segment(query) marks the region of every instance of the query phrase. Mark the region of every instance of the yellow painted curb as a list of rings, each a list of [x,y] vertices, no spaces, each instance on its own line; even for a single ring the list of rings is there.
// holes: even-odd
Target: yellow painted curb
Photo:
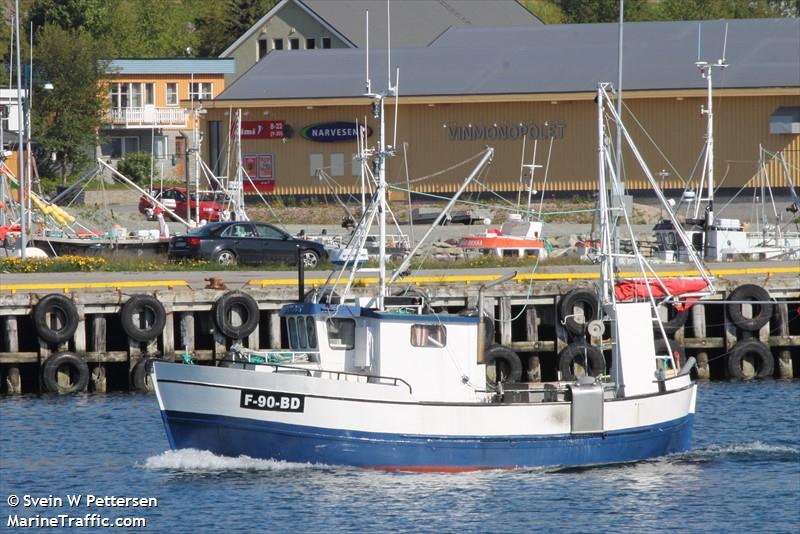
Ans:
[[[118,289],[136,287],[166,287],[170,289],[179,286],[188,286],[188,282],[181,280],[169,280],[163,281],[160,280],[156,281],[129,281],[107,282],[67,283],[47,283],[25,284],[0,284],[0,291],[8,291],[13,294],[19,291],[48,290],[59,289],[66,293],[71,290],[82,289]]]

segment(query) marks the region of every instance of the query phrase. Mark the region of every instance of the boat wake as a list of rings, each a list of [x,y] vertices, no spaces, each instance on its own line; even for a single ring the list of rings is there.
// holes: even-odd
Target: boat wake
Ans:
[[[797,462],[800,458],[800,448],[790,446],[766,444],[760,441],[753,442],[713,445],[670,456],[669,460],[676,463],[699,463],[723,461],[759,461],[782,462]]]
[[[177,471],[191,473],[247,472],[270,471],[280,471],[315,468],[319,466],[305,463],[294,463],[282,461],[252,458],[248,456],[230,457],[216,455],[208,451],[193,449],[181,449],[177,450],[169,450],[157,455],[147,458],[142,466],[146,469]]]

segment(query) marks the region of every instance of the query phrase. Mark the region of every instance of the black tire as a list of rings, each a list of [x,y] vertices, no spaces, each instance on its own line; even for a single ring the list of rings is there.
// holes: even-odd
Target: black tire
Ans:
[[[754,332],[758,330],[769,322],[773,312],[773,305],[772,300],[768,292],[762,287],[752,284],[745,284],[738,287],[729,295],[727,300],[732,301],[753,301],[759,303],[753,305],[753,318],[747,318],[743,316],[741,304],[726,304],[728,316],[733,323],[742,330]]]
[[[679,370],[685,363],[687,359],[685,349],[681,344],[674,340],[670,339],[669,341],[669,345],[672,350],[672,354],[676,361],[677,370]],[[656,354],[667,354],[667,344],[663,338],[657,337],[654,342]]]
[[[121,309],[120,316],[122,327],[128,337],[136,341],[143,342],[148,342],[158,337],[164,329],[166,322],[166,314],[163,306],[159,300],[153,296],[149,295],[133,295],[128,301],[124,303]],[[141,317],[144,313],[149,326],[144,327],[140,327]],[[139,314],[139,321],[134,321],[134,316]]]
[[[494,320],[488,314],[484,313],[483,316],[484,342],[484,350],[488,351],[495,342],[495,335]],[[461,316],[474,317],[477,317],[477,309],[472,308],[462,310],[457,314]]]
[[[157,360],[157,358],[142,358],[134,367],[132,373],[132,383],[135,390],[144,393],[150,393],[154,391],[153,381],[150,377],[153,367],[153,362]]]
[[[85,361],[74,353],[66,352],[59,352],[52,355],[45,361],[42,372],[42,378],[45,389],[50,392],[62,394],[68,394],[86,391],[90,375],[88,367]],[[59,385],[58,380],[58,370],[66,368],[70,378],[70,384],[66,386]]]
[[[774,357],[768,347],[760,341],[756,339],[749,339],[737,342],[728,357],[727,362],[728,373],[730,378],[736,378],[740,379],[744,378],[742,370],[742,361],[745,356],[753,356],[757,378],[763,378],[772,377],[774,373]]]
[[[36,331],[40,338],[51,343],[61,343],[71,339],[78,327],[78,313],[75,305],[67,296],[60,294],[50,294],[41,299],[34,308],[33,313],[33,320]],[[56,315],[61,324],[61,328],[53,328],[48,321],[48,314]]]
[[[318,266],[320,259],[320,255],[316,251],[309,249],[304,249],[301,255],[304,267],[305,268],[310,268],[312,269]]]
[[[493,345],[485,352],[486,376],[488,386],[497,386],[499,376],[499,382],[520,382],[522,377],[522,363],[518,354],[509,348],[501,345]]]
[[[238,291],[231,291],[222,295],[216,302],[214,306],[214,319],[219,332],[229,338],[238,340],[246,337],[255,330],[259,323],[260,317],[259,309],[256,301],[249,294]],[[232,320],[231,313],[235,308],[242,317],[242,324],[237,326],[232,325]]]
[[[573,380],[576,378],[573,368],[574,362],[583,365],[585,361],[589,367],[588,371],[590,376],[598,376],[604,374],[606,370],[605,358],[599,349],[582,341],[578,341],[570,344],[558,354],[558,358],[559,372],[560,370],[562,380]]]
[[[690,309],[686,308],[682,311],[677,310],[674,305],[670,304],[665,305],[667,312],[667,320],[662,322],[663,327],[666,334],[671,335],[675,333],[686,324]],[[656,325],[653,329],[657,332],[660,332],[660,328]]]
[[[222,265],[235,265],[238,260],[236,254],[232,251],[225,249],[217,252],[213,255],[212,260],[215,263]]]
[[[597,295],[593,292],[587,289],[573,289],[567,293],[560,299],[558,308],[559,316],[567,331],[574,335],[579,336],[585,335],[588,323],[591,321],[599,318],[599,308]],[[580,306],[584,311],[584,316],[582,322],[577,320],[574,311],[574,306]]]

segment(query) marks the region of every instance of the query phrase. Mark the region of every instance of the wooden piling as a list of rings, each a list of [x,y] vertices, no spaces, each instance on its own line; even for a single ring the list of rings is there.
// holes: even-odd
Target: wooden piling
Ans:
[[[107,340],[106,323],[106,319],[105,315],[99,314],[92,318],[92,351],[99,354],[103,354],[107,351],[106,338]]]
[[[281,348],[281,320],[277,311],[268,311],[269,335],[269,349],[277,349]]]
[[[19,352],[18,322],[16,316],[7,316],[4,325],[4,345],[9,353]]]
[[[6,391],[8,395],[20,395],[22,392],[21,379],[20,372],[18,367],[10,367],[8,370],[8,374],[6,378]]]
[[[74,351],[80,354],[84,354],[87,350],[86,339],[86,320],[84,306],[77,306],[78,318],[78,324],[74,335],[73,336]]]
[[[692,308],[692,317],[693,333],[694,337],[705,341],[707,336],[706,325],[706,319],[705,306],[696,303]],[[710,371],[708,359],[708,352],[700,349],[696,355],[697,369],[697,375],[698,379],[706,380],[710,379]]]
[[[500,332],[500,345],[509,346],[512,341],[512,317],[511,299],[508,297],[501,297],[499,300],[499,320],[498,324]]]
[[[742,371],[742,379],[751,379],[756,376],[755,363],[753,357],[748,354],[741,359]],[[753,314],[753,309],[751,304],[742,304],[742,314],[744,318],[751,319]],[[747,334],[744,339],[751,337],[753,334]]]
[[[195,343],[195,318],[193,312],[182,312],[180,315],[180,336],[181,346],[178,348],[183,350],[181,351],[192,353],[196,350]]]
[[[539,323],[539,319],[536,307],[531,304],[526,311],[526,339],[534,345],[534,350],[538,349],[539,336],[538,331]],[[541,361],[538,353],[534,353],[528,357],[527,378],[529,382],[541,382]]]
[[[171,306],[165,306],[165,326],[162,335],[162,345],[163,353],[162,357],[172,362],[175,358],[175,353],[174,320],[175,316]]]
[[[779,377],[785,379],[793,379],[793,369],[791,352],[788,348],[784,348],[779,351],[779,356],[777,360]],[[787,302],[777,302],[778,333],[782,339],[788,341],[790,333],[789,329],[788,306]]]

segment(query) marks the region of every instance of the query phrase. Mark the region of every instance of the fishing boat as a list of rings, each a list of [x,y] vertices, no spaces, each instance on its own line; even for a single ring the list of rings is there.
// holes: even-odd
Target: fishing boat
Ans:
[[[489,229],[482,235],[466,237],[459,240],[458,246],[466,251],[473,250],[499,257],[513,257],[536,256],[542,259],[547,257],[548,249],[552,249],[548,242],[541,237],[543,223],[539,221],[524,221],[521,215],[512,213],[499,229]]]
[[[603,119],[610,114],[633,144],[612,106],[608,83],[598,85],[598,153],[602,273],[598,296],[603,314],[593,330],[610,332],[600,348],[611,351],[611,374],[537,384],[512,384],[486,379],[498,347],[487,336],[483,316],[438,314],[409,297],[390,297],[390,285],[397,280],[398,270],[388,278],[384,252],[380,257],[378,292],[373,297],[325,299],[287,304],[279,311],[288,329],[288,348],[260,353],[236,347],[219,367],[154,362],[153,380],[170,447],[207,450],[217,454],[393,470],[430,471],[461,471],[482,469],[588,465],[635,461],[687,450],[690,446],[697,390],[690,374],[693,358],[678,369],[656,311],[657,306],[645,258],[635,254],[627,259],[638,262],[642,273],[640,297],[621,302],[615,297],[614,276],[618,253],[613,252],[607,186],[620,187],[613,167]],[[377,212],[380,232],[385,232],[385,159],[390,153],[384,141],[383,103],[386,93],[371,95],[382,128],[374,154],[378,178],[370,222]],[[683,294],[681,298],[698,298],[714,287],[696,256],[707,289]],[[669,214],[671,210],[648,169],[644,171]],[[510,274],[482,288],[477,309],[483,309],[483,288],[510,280]],[[664,336],[667,349],[657,351],[655,330]],[[478,167],[490,161],[494,150],[488,147]]]

